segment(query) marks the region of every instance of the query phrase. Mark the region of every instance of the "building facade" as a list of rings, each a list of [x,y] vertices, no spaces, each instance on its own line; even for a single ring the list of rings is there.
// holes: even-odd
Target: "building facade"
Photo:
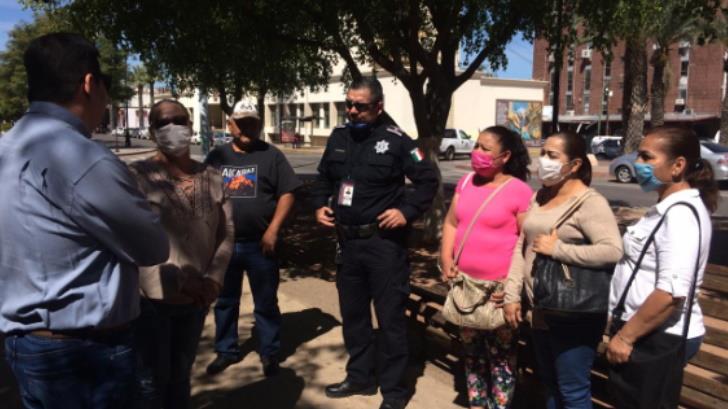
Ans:
[[[561,87],[558,99],[561,124],[601,125],[602,130],[606,131],[605,123],[610,122],[610,133],[617,131],[621,120],[624,85],[624,44],[620,43],[612,49],[614,56],[611,65],[607,65],[603,55],[586,44],[576,45],[566,50],[560,79]],[[672,45],[667,70],[668,81],[665,100],[665,120],[669,123],[688,123],[704,129],[707,134],[710,128],[717,128],[721,104],[726,88],[726,76],[723,67],[727,49],[722,44],[692,45],[686,41]],[[548,43],[541,38],[534,42],[533,78],[548,82],[548,90],[543,101],[548,112],[555,102],[551,87],[553,77],[552,58],[547,51]],[[648,44],[648,95],[654,73],[649,59],[656,46],[652,44]]]

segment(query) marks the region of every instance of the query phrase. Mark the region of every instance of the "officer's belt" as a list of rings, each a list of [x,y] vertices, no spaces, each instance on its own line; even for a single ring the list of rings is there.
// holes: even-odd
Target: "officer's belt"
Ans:
[[[364,239],[372,237],[377,234],[379,229],[377,223],[370,223],[372,224],[358,225],[348,225],[336,224],[336,229],[340,239]]]

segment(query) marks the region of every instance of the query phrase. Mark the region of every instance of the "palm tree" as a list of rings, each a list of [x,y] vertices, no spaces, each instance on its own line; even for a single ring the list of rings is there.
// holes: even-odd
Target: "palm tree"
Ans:
[[[651,36],[654,42],[655,48],[650,59],[650,63],[654,70],[651,89],[651,126],[660,126],[664,124],[664,113],[666,92],[670,83],[669,56],[674,44],[680,41],[687,41],[694,42],[695,38],[700,36],[705,29],[701,23],[704,18],[704,13],[712,13],[708,7],[696,7],[694,0],[670,0],[662,3],[663,5],[654,16],[652,27],[653,32]]]

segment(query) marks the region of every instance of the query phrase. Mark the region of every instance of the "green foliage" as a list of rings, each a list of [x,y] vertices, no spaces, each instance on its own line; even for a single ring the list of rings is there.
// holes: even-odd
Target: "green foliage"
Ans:
[[[9,34],[9,38],[4,52],[0,53],[0,120],[11,121],[18,119],[27,109],[28,104],[26,96],[27,88],[27,80],[23,60],[23,53],[33,39],[42,35],[53,32],[62,31],[79,32],[74,24],[67,14],[60,12],[50,12],[43,10],[38,10],[35,14],[34,22],[18,24]],[[124,100],[134,93],[131,89],[123,85],[126,74],[126,53],[119,50],[112,43],[103,37],[95,37],[100,53],[100,62],[102,71],[111,74],[113,79],[111,96],[114,101]]]

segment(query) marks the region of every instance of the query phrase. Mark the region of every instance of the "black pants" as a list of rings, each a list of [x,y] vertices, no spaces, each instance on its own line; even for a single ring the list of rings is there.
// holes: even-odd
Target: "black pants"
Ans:
[[[407,249],[402,238],[388,239],[376,235],[370,238],[345,240],[341,243],[342,249],[342,262],[337,269],[337,284],[341,312],[343,320],[343,331],[345,344],[349,357],[346,369],[348,379],[354,382],[363,383],[372,381],[376,362],[374,335],[372,324],[370,304],[373,301],[379,327],[381,368],[379,372],[379,382],[382,394],[387,398],[405,398],[407,392],[402,380],[408,361],[408,353],[405,308],[409,293],[409,271]]]

